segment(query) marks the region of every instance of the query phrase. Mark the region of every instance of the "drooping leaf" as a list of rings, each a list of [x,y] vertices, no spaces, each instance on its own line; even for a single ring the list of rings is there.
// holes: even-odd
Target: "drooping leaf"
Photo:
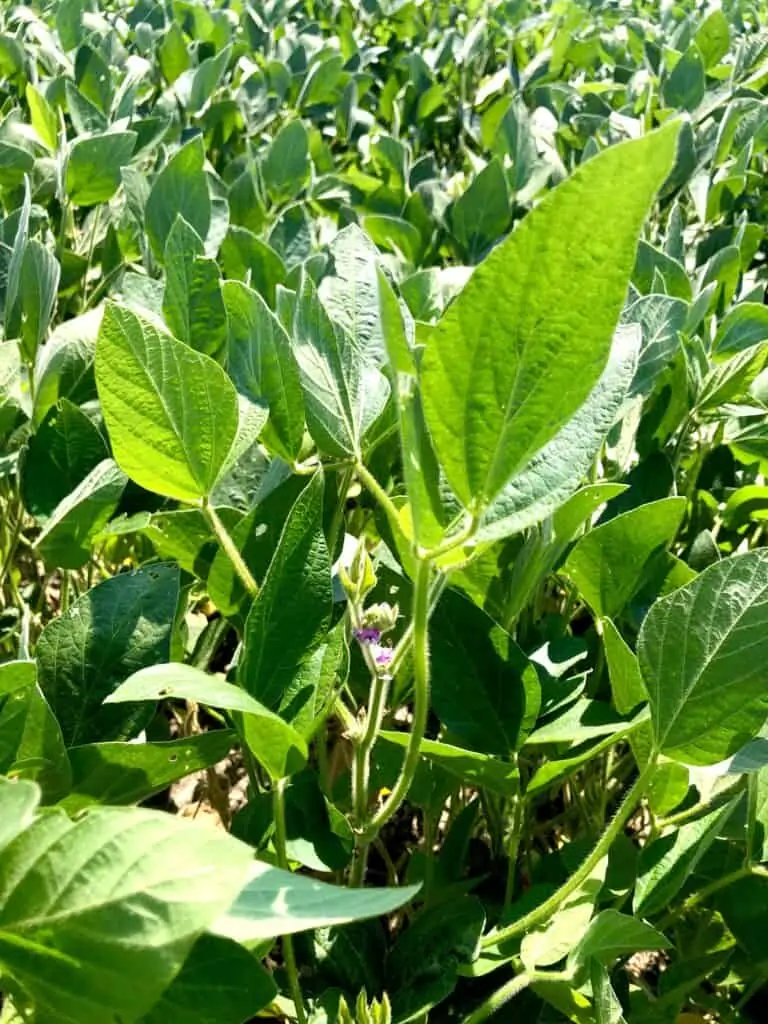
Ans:
[[[570,179],[552,191],[476,271],[437,326],[428,332],[422,371],[422,387],[426,419],[441,463],[456,494],[465,505],[486,506],[518,470],[563,427],[589,395],[605,366],[634,260],[637,238],[652,199],[672,164],[678,128],[668,127],[638,140],[614,146],[579,168]],[[615,214],[607,224],[604,212],[608,201]]]
[[[96,350],[96,378],[102,408],[117,463],[132,479],[149,490],[185,501],[197,501],[209,494],[225,466],[238,429],[237,395],[228,377],[216,362],[162,332],[153,324],[125,308],[109,303],[102,319]]]

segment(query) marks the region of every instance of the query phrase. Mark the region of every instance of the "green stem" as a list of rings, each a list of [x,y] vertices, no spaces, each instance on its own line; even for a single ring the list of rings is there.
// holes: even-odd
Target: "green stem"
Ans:
[[[607,854],[612,844],[621,832],[643,793],[655,769],[656,756],[652,756],[634,784],[627,793],[616,814],[590,853],[572,876],[550,897],[533,910],[508,926],[496,932],[489,933],[482,941],[482,947],[488,948],[508,941],[534,929],[547,922],[558,910],[564,901],[583,884],[602,858]]]
[[[514,897],[517,874],[517,863],[525,810],[525,806],[522,796],[518,793],[512,798],[511,805],[512,812],[511,831],[508,848],[508,867],[504,901],[505,908],[510,905]]]
[[[359,827],[363,828],[368,813],[371,753],[377,739],[386,706],[389,689],[390,676],[372,675],[365,730],[355,750],[353,773],[353,803],[356,821]],[[350,880],[352,886],[359,887],[363,884],[369,851],[372,837],[362,834],[357,842]]]
[[[259,593],[259,586],[248,568],[231,536],[216,512],[206,498],[202,506],[204,515],[214,532],[222,548],[227,555],[237,575],[245,588],[254,599]]]
[[[528,973],[523,973],[514,977],[490,996],[469,1016],[465,1019],[464,1024],[480,1024],[494,1014],[509,1001],[521,993],[535,980],[534,976]]]
[[[359,461],[354,469],[361,481],[376,500],[384,512],[388,520],[390,528],[405,551],[410,543],[404,533],[400,522],[398,510],[389,496],[373,474]]]
[[[288,861],[286,849],[287,837],[284,792],[287,779],[281,779],[274,783],[273,794],[273,812],[275,831],[274,839],[278,865],[281,869],[288,870]],[[307,1017],[302,997],[293,943],[291,935],[284,935],[281,939],[281,944],[291,995],[299,1024],[307,1024]]]
[[[373,839],[382,827],[396,812],[407,795],[418,767],[421,745],[427,726],[430,698],[429,652],[428,645],[428,623],[430,604],[430,565],[428,561],[419,559],[413,591],[413,654],[414,700],[412,729],[404,761],[398,778],[388,798],[369,822],[363,834],[366,839]]]

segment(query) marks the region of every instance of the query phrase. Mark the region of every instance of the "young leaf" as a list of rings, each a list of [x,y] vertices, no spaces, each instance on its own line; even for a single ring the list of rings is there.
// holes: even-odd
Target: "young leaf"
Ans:
[[[330,623],[332,604],[331,564],[322,524],[323,478],[317,473],[302,492],[290,512],[265,578],[246,621],[243,652],[239,664],[239,679],[247,691],[267,706],[275,709],[291,722],[310,695],[300,684],[302,666],[324,639]]]
[[[156,259],[162,262],[167,239],[177,215],[181,215],[204,241],[207,237],[211,221],[212,208],[206,175],[203,169],[205,158],[205,150],[202,136],[197,135],[176,152],[154,181],[145,208],[146,232]]]
[[[422,370],[422,388],[426,418],[440,462],[457,496],[465,505],[486,506],[532,455],[554,437],[585,400],[605,367],[634,261],[638,234],[653,197],[672,165],[678,128],[670,125],[641,139],[613,146],[578,169],[573,176],[551,192],[477,270],[437,326],[428,332]],[[604,216],[607,203],[615,213],[608,222]]]
[[[108,303],[100,328],[96,352],[96,382],[116,461],[129,476],[146,489],[184,501],[196,502],[208,495],[223,470],[238,430],[238,406],[236,393],[227,375],[216,362],[157,329],[153,324],[125,308]]]
[[[163,300],[163,312],[166,322],[174,335],[197,351],[221,360],[226,343],[227,333],[227,317],[222,296],[220,275],[216,261],[205,257],[203,241],[179,213],[176,218],[167,237],[164,253],[166,278]]]
[[[681,497],[664,499],[646,504],[616,517],[596,527],[578,541],[569,555],[564,569],[578,587],[586,600],[598,616],[614,616],[621,611],[640,586],[647,563],[654,555],[668,547],[679,529],[686,507],[685,499]]]
[[[692,764],[713,764],[725,759],[754,737],[767,716],[768,653],[768,552],[760,550],[728,558],[709,567],[691,582],[656,602],[643,622],[638,643],[638,657],[649,695],[655,746],[670,758]]]
[[[297,459],[302,445],[304,433],[304,399],[298,367],[286,332],[260,295],[240,282],[229,281],[224,284],[223,293],[229,327],[229,370],[238,391],[253,402],[266,402],[269,408],[269,419],[263,431],[263,439],[270,449],[290,463]]]
[[[179,593],[179,570],[175,565],[157,564],[108,579],[83,595],[63,614],[49,623],[41,634],[36,651],[40,685],[60,723],[67,744],[128,738],[146,718],[146,708],[102,708],[102,702],[131,672],[169,658],[171,635]]]

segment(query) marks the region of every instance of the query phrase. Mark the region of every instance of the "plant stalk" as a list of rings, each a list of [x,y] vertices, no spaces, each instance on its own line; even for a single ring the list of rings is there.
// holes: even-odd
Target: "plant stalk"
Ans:
[[[227,555],[238,577],[251,597],[255,598],[259,592],[259,586],[248,568],[231,536],[216,512],[207,499],[205,499],[202,506],[204,515],[214,532],[222,548]]]
[[[388,675],[373,674],[371,684],[365,729],[355,750],[353,774],[353,803],[356,821],[359,827],[363,827],[368,813],[371,753],[380,730],[389,691],[390,679]],[[364,835],[357,842],[350,880],[351,885],[358,887],[363,884],[371,838]]]
[[[285,870],[289,870],[286,846],[287,842],[287,836],[284,795],[286,779],[280,779],[275,782],[273,788],[273,813],[275,830],[274,839],[278,866]],[[281,940],[281,946],[291,995],[299,1024],[307,1024],[307,1016],[303,1001],[293,944],[292,935],[282,935]]]
[[[514,977],[490,996],[469,1016],[465,1020],[464,1024],[480,1024],[494,1014],[509,1001],[521,993],[536,979],[529,973],[521,973]]]

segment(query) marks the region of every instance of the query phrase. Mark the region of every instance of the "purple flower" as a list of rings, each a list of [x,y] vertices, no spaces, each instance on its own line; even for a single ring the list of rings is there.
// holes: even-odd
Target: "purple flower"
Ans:
[[[377,647],[374,654],[376,665],[387,666],[393,661],[394,652],[391,647]]]
[[[354,630],[354,637],[362,644],[377,644],[381,638],[381,630],[371,627],[363,627]]]

